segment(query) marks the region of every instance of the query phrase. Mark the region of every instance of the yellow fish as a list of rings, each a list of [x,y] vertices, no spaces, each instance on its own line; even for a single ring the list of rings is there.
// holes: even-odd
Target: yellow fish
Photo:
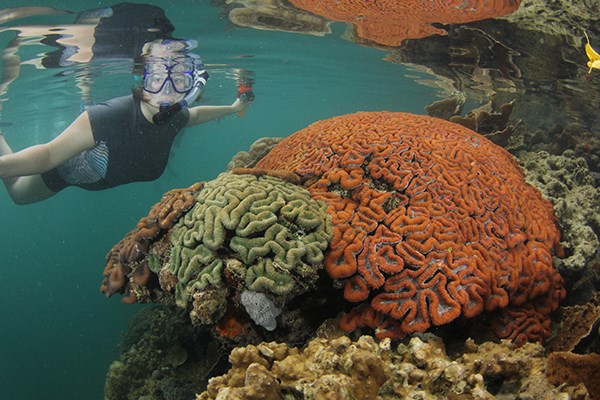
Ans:
[[[585,46],[585,50],[587,55],[589,59],[587,65],[589,68],[588,74],[589,72],[590,74],[593,68],[600,69],[600,54],[597,52],[591,47],[589,38],[586,32],[584,30],[584,34],[586,38],[587,42]]]

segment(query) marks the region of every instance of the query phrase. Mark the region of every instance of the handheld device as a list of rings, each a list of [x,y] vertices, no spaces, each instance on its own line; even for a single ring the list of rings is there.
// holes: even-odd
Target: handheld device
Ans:
[[[253,101],[255,97],[253,90],[252,90],[254,82],[250,76],[250,72],[245,70],[241,70],[240,74],[237,80],[237,87],[238,89],[237,94],[239,99],[244,103]],[[246,109],[237,113],[238,117],[242,117],[245,115]]]

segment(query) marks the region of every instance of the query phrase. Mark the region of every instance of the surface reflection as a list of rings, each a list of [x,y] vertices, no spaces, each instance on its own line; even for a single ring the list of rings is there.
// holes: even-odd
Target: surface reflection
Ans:
[[[376,2],[292,0],[284,5],[275,0],[253,1],[235,1],[219,2],[234,24],[262,29],[282,30],[321,35],[329,32],[306,27],[290,29],[282,20],[281,15],[294,15],[293,21],[306,20],[306,14],[328,20],[348,23],[345,38],[358,44],[379,48],[387,52],[385,59],[394,63],[412,66],[415,70],[435,74],[437,78],[418,82],[440,89],[444,99],[434,102],[424,110],[428,113],[460,123],[511,149],[545,150],[557,155],[568,149],[576,149],[576,155],[585,157],[594,171],[600,170],[600,133],[596,116],[600,101],[600,86],[586,68],[584,29],[588,29],[592,42],[600,36],[594,16],[600,7],[597,2],[565,8],[543,2],[511,0],[482,2],[438,0],[425,3],[420,1]],[[252,23],[248,17],[240,19],[238,15],[253,16]],[[554,139],[555,135],[561,137],[559,145]]]
[[[144,44],[162,38],[170,38],[174,28],[162,9],[156,6],[145,4],[120,3],[109,7],[83,11],[78,14],[72,24],[54,25],[30,25],[0,28],[0,32],[13,31],[17,33],[2,53],[3,68],[0,84],[0,96],[6,95],[9,85],[18,78],[22,65],[32,65],[40,69],[56,69],[76,66],[68,73],[75,73],[76,84],[80,91],[83,106],[91,104],[90,85],[94,75],[89,68],[89,63],[98,60],[124,60],[131,61],[140,54]],[[5,11],[0,19],[7,22],[34,15],[68,14],[72,12],[45,7],[22,7]],[[56,49],[22,61],[20,55],[23,46],[45,45]]]
[[[419,0],[376,2],[359,2],[348,0],[289,0],[296,10],[279,0],[262,0],[258,1],[236,0],[226,2],[226,4],[234,4],[242,8],[233,8],[228,14],[231,21],[239,25],[260,28],[281,29],[287,31],[297,31],[307,33],[325,32],[325,30],[314,31],[315,21],[322,21],[321,16],[327,20],[350,23],[353,40],[360,42],[371,42],[376,45],[399,46],[405,39],[418,39],[437,34],[445,34],[445,30],[438,28],[433,24],[455,24],[464,23],[502,16],[511,13],[518,8],[520,0],[480,2],[438,0],[425,3]],[[321,22],[320,26],[328,26]]]

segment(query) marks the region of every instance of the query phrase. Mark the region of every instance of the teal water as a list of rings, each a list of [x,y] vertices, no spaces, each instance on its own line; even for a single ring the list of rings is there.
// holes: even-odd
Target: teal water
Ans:
[[[384,60],[385,51],[357,45],[342,38],[345,25],[332,24],[333,34],[322,37],[235,27],[208,1],[153,2],[162,7],[176,28],[174,36],[199,40],[197,52],[202,55],[211,75],[203,100],[204,104],[228,104],[234,101],[236,90],[231,74],[237,67],[254,71],[256,101],[244,118],[230,117],[186,130],[175,144],[170,162],[164,175],[158,181],[133,184],[100,192],[69,188],[45,202],[28,206],[14,206],[4,190],[0,190],[1,251],[0,270],[0,399],[102,399],[104,380],[109,364],[117,357],[119,337],[131,317],[142,306],[125,306],[116,298],[106,299],[99,291],[105,255],[169,189],[211,179],[224,170],[231,157],[261,137],[288,135],[319,119],[357,111],[382,110],[424,113],[423,107],[437,100],[436,91],[417,82],[432,78]],[[7,140],[15,150],[50,140],[69,124],[80,112],[80,95],[72,76],[55,76],[59,70],[46,70],[24,65],[18,78],[1,98],[0,121]],[[92,98],[99,101],[129,93],[132,81],[129,71],[122,64],[91,64],[102,73],[92,84]],[[31,17],[2,25],[64,24],[74,21],[74,14]],[[110,1],[72,1],[53,2],[53,7],[75,11],[110,6]],[[19,50],[22,61],[51,49],[35,44]],[[0,49],[5,47],[16,33],[0,31]],[[10,7],[44,5],[48,3],[12,1]]]

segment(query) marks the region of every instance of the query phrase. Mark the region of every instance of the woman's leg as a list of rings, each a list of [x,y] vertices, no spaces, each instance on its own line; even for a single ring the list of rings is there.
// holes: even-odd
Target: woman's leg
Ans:
[[[3,179],[4,184],[8,192],[14,203],[21,205],[35,203],[46,199],[56,194],[47,187],[43,181],[42,177],[38,173],[38,175],[27,176],[8,178]],[[3,134],[0,131],[0,156],[12,153],[12,150],[4,138]]]

